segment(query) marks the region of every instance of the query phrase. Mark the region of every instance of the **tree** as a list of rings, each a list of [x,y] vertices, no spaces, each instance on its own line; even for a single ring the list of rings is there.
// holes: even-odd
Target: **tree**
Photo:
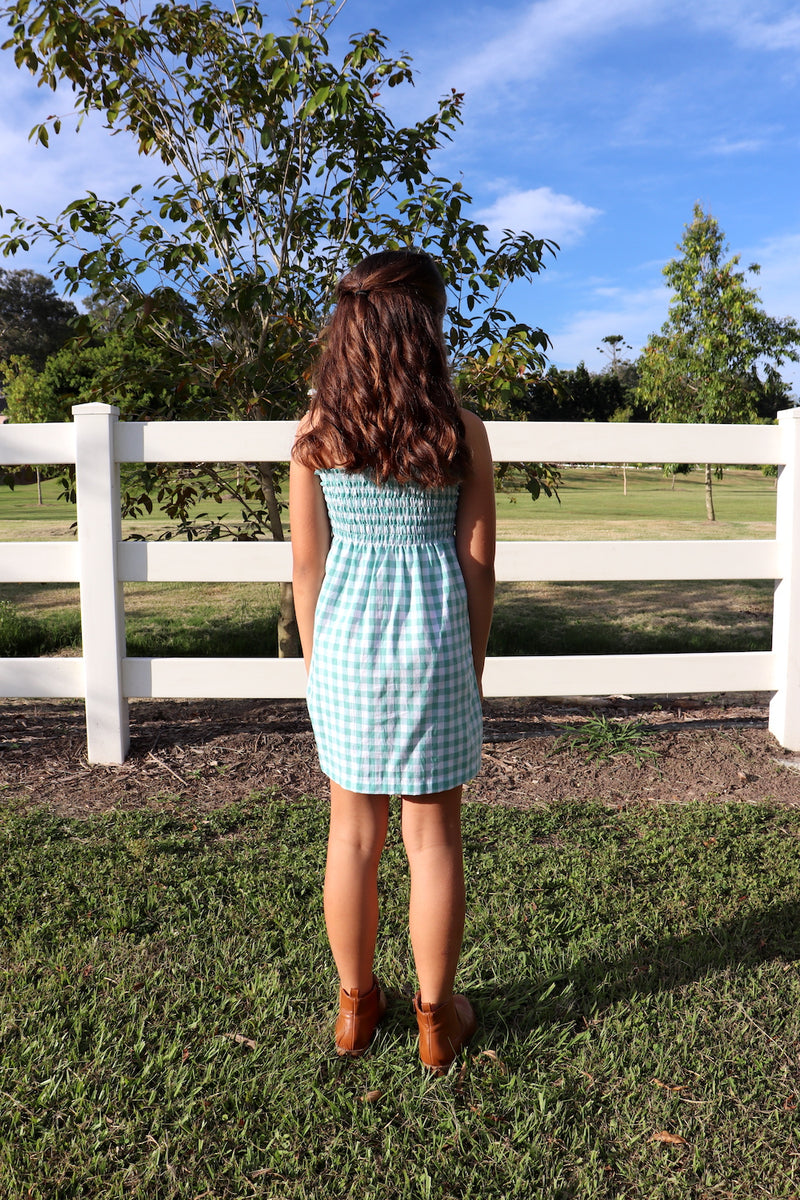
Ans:
[[[118,406],[127,419],[147,419],[153,411],[174,409],[183,404],[199,409],[206,399],[199,384],[188,384],[165,369],[162,345],[154,339],[149,346],[126,330],[114,330],[106,336],[89,339],[74,339],[48,358],[41,371],[37,371],[29,359],[16,356],[0,367],[0,380],[4,381],[9,415],[12,422],[70,421],[74,404],[100,401]],[[127,464],[120,469],[127,517],[153,512],[154,502],[176,523],[175,533],[195,537],[213,526],[217,536],[242,537],[243,529],[259,530],[266,523],[262,497],[250,477],[215,466],[176,465],[166,473],[153,468],[153,464]],[[218,504],[223,499],[234,500],[240,516],[233,520],[196,511],[196,506],[206,501]],[[63,498],[75,502],[74,467],[67,467],[62,475]],[[12,486],[16,475],[0,472],[0,480]]]
[[[384,89],[414,83],[409,61],[388,55],[384,37],[375,29],[352,38],[340,65],[331,60],[326,37],[339,0],[304,0],[285,33],[267,32],[259,4],[159,3],[135,18],[116,5],[95,0],[21,0],[0,7],[13,33],[4,46],[46,87],[71,86],[78,114],[100,110],[110,130],[131,135],[141,153],[161,158],[165,171],[151,197],[139,185],[117,201],[90,194],[75,200],[53,221],[14,215],[11,231],[0,243],[7,254],[45,238],[55,247],[58,273],[75,289],[86,284],[124,302],[124,321],[135,330],[149,329],[161,338],[177,380],[202,384],[203,403],[153,411],[158,417],[290,418],[305,406],[314,340],[330,306],[335,280],[342,270],[373,250],[414,244],[437,257],[451,291],[449,346],[464,401],[487,412],[504,405],[520,377],[541,372],[547,337],[519,323],[501,305],[504,288],[515,279],[533,279],[553,245],[530,235],[505,233],[496,249],[488,244],[486,227],[469,219],[470,197],[461,184],[434,174],[433,156],[460,124],[463,96],[451,91],[431,116],[407,127],[395,128],[380,100]],[[273,464],[249,464],[266,513],[262,531],[282,540],[280,472]],[[53,117],[32,131],[45,146],[62,121]],[[289,586],[283,592],[284,625],[292,620]],[[254,536],[248,520],[237,536]],[[220,536],[212,524],[200,536]]]
[[[619,409],[626,406],[627,395],[624,386],[616,376],[608,372],[591,372],[581,361],[575,369],[550,368],[546,375],[529,383],[524,400],[519,405],[529,419],[541,421],[609,421]]]
[[[783,394],[777,368],[787,360],[799,360],[800,329],[792,318],[776,319],[764,313],[757,290],[749,285],[746,277],[759,271],[757,263],[740,271],[738,254],[725,261],[728,248],[716,219],[697,204],[679,247],[680,255],[665,265],[664,274],[673,293],[668,318],[659,334],[652,334],[639,361],[639,397],[659,421],[712,423],[753,422],[760,420],[765,404]],[[705,464],[707,519],[714,520],[711,464]]]
[[[161,346],[156,340],[149,346],[126,331],[117,331],[98,337],[72,338],[48,358],[39,370],[29,357],[16,355],[0,365],[0,378],[10,419],[13,423],[70,421],[74,404],[99,401],[118,405],[129,419],[143,419],[154,409],[174,404],[175,379],[163,366]],[[151,511],[150,491],[156,489],[158,499],[169,504],[169,496],[160,490],[160,481],[150,476],[143,465],[122,467],[122,483],[127,497],[126,512]],[[62,484],[64,498],[74,500],[74,467],[44,469],[44,478],[63,471]],[[13,487],[20,473],[0,471],[0,481]],[[34,469],[41,504],[41,469],[37,465]]]
[[[601,339],[602,345],[596,348],[609,357],[608,371],[618,378],[622,363],[628,361],[621,358],[622,349],[632,349],[621,334],[606,335]]]
[[[74,304],[57,296],[52,279],[27,269],[10,271],[0,268],[0,361],[6,361],[13,355],[26,355],[38,370],[43,365],[48,355],[56,350],[73,335],[78,312]]]
[[[635,368],[626,360],[619,358],[618,346],[623,340],[620,334],[602,340],[611,343],[610,364],[601,372],[590,372],[582,361],[575,369],[562,370],[552,367],[544,377],[532,381],[520,406],[529,419],[543,421],[625,421],[647,419],[636,400],[634,388]],[[627,464],[623,464],[623,492],[627,495]]]
[[[624,339],[621,334],[607,336],[601,339],[603,345],[596,347],[610,359],[601,374],[605,376],[610,375],[620,382],[624,395],[624,402],[621,408],[626,411],[616,419],[631,421],[646,421],[650,418],[647,410],[642,406],[636,394],[639,379],[637,362],[622,356],[621,349],[633,349]]]
[[[632,349],[621,334],[606,335],[601,339],[602,345],[596,348],[608,357],[609,361],[604,373],[612,376],[626,392],[626,398],[631,397],[638,378],[632,363],[627,359],[621,357],[622,351]],[[634,419],[634,412],[637,405],[633,399],[620,405],[609,419],[621,423],[626,423]],[[628,486],[627,470],[629,465],[625,461],[622,465],[623,487],[623,495],[627,496]]]

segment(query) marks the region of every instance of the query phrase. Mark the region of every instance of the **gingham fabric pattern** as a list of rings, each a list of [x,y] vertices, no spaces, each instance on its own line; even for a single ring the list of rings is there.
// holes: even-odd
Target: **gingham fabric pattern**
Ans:
[[[307,698],[322,770],[339,785],[356,792],[419,795],[449,789],[474,777],[479,769],[482,737],[482,711],[472,660],[465,586],[456,555],[454,533],[458,488],[424,489],[391,481],[379,485],[365,476],[334,470],[318,471],[331,523],[332,541],[315,616],[314,639]]]

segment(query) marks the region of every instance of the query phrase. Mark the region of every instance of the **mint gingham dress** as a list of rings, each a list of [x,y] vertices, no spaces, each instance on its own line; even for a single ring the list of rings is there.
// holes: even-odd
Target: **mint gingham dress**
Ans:
[[[316,611],[307,700],[323,771],[344,789],[365,793],[420,795],[449,789],[474,777],[479,770],[482,738],[482,710],[472,659],[465,585],[455,551],[455,520],[459,488],[427,489],[391,481],[381,485],[364,476],[335,469],[318,471],[331,524],[332,540]]]

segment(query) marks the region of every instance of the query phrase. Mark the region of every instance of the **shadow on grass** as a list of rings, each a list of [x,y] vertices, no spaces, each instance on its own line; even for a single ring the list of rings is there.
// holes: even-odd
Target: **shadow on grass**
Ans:
[[[569,971],[543,977],[534,984],[529,980],[510,981],[498,996],[498,989],[471,989],[471,994],[480,1006],[485,1033],[491,1033],[493,1024],[498,1018],[518,1033],[529,1033],[552,1021],[572,1021],[582,1024],[591,1022],[611,1006],[643,996],[674,990],[716,974],[740,968],[750,968],[781,959],[791,964],[800,959],[800,900],[776,904],[751,915],[739,917],[679,936],[669,936],[614,959],[598,956],[587,957]]]
[[[723,606],[714,607],[711,594],[700,604],[682,605],[678,584],[669,611],[647,610],[646,589],[641,599],[642,609],[638,618],[623,612],[609,585],[596,585],[607,590],[608,606],[593,616],[582,598],[574,599],[564,584],[556,601],[538,595],[534,601],[508,599],[496,607],[488,647],[489,656],[544,655],[577,655],[633,653],[643,654],[736,652],[769,650],[771,643],[770,615]]]

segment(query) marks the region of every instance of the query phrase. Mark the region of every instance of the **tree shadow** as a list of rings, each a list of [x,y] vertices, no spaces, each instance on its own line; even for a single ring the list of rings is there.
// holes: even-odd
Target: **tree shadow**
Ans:
[[[584,959],[567,971],[509,982],[502,994],[508,1011],[514,1015],[508,1023],[521,1033],[531,1033],[553,1019],[572,1020],[582,1025],[610,1006],[642,995],[655,994],[682,987],[735,967],[753,967],[776,960],[793,962],[800,958],[800,899],[777,903],[755,912],[681,935],[672,935],[640,945],[612,960],[601,951]],[[497,1001],[497,989],[485,989],[482,996],[490,1006]],[[480,1004],[481,992],[473,993]]]

